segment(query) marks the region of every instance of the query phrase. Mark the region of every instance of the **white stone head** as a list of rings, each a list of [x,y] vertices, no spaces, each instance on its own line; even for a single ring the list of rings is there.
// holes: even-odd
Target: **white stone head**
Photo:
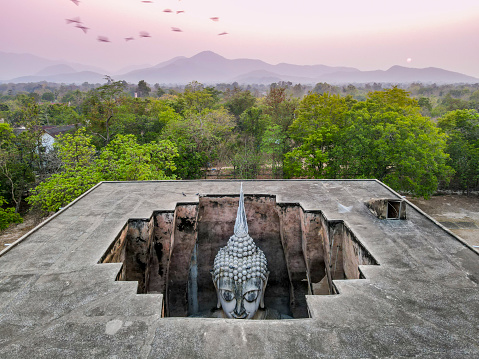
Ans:
[[[259,307],[264,308],[264,295],[269,273],[267,269],[267,263],[265,255],[255,244],[253,240],[248,234],[248,229],[244,207],[244,197],[241,185],[240,199],[233,237],[231,236],[226,246],[220,249],[215,257],[214,266],[212,273],[213,280],[218,297],[217,307],[222,308],[226,317],[238,319],[249,319],[253,318]]]

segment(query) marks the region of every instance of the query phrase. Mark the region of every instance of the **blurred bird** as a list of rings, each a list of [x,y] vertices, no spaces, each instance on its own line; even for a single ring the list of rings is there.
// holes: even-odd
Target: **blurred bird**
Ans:
[[[171,13],[174,12],[170,9],[166,9],[164,10],[163,11],[163,12],[167,13]]]
[[[71,0],[75,5],[79,6],[80,1],[78,0]]]
[[[184,32],[179,28],[175,27],[171,27],[172,31],[177,32]]]
[[[78,17],[77,17],[70,19],[66,19],[66,23],[69,24],[73,23],[80,24],[81,22],[80,18]]]
[[[183,196],[187,196],[186,195],[183,191],[182,194]]]
[[[124,39],[126,40],[125,41],[135,40],[134,39],[133,37],[128,37]]]
[[[89,29],[89,28],[85,26],[78,23],[77,25],[76,23],[76,27],[80,29],[86,34]]]
[[[147,32],[145,31],[141,31],[139,35],[141,38],[147,38],[152,36]]]
[[[97,40],[100,42],[111,42],[107,37],[103,36],[98,36]]]
[[[219,33],[218,35],[226,35],[229,33],[225,32],[221,32],[223,33]]]
[[[184,13],[186,11],[180,10],[175,12],[177,13],[176,14]]]
[[[219,22],[219,17],[211,17],[210,19],[213,21],[217,22],[218,20]]]

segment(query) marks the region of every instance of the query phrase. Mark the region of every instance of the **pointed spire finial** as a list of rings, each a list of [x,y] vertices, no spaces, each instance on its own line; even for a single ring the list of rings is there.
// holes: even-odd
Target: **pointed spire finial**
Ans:
[[[246,215],[244,205],[244,196],[242,184],[241,182],[241,184],[239,206],[238,208],[236,220],[234,228],[234,234],[239,237],[243,237],[247,235],[248,233],[248,227]]]

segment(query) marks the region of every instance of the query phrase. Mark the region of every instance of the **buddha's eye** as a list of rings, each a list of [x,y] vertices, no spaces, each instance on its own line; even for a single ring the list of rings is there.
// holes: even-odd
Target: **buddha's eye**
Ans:
[[[256,300],[258,296],[259,291],[257,290],[253,290],[244,294],[244,299],[249,302],[252,302]]]
[[[222,297],[223,295],[224,300],[229,301],[230,301],[234,299],[234,295],[232,291],[227,290],[223,290],[222,293]]]

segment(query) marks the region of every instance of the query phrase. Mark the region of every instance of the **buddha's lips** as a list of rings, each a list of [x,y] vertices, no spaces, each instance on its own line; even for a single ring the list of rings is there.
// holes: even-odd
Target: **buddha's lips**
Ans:
[[[230,313],[233,318],[236,319],[245,319],[248,315],[248,314],[245,310],[242,314],[238,315],[236,313],[232,312]]]

